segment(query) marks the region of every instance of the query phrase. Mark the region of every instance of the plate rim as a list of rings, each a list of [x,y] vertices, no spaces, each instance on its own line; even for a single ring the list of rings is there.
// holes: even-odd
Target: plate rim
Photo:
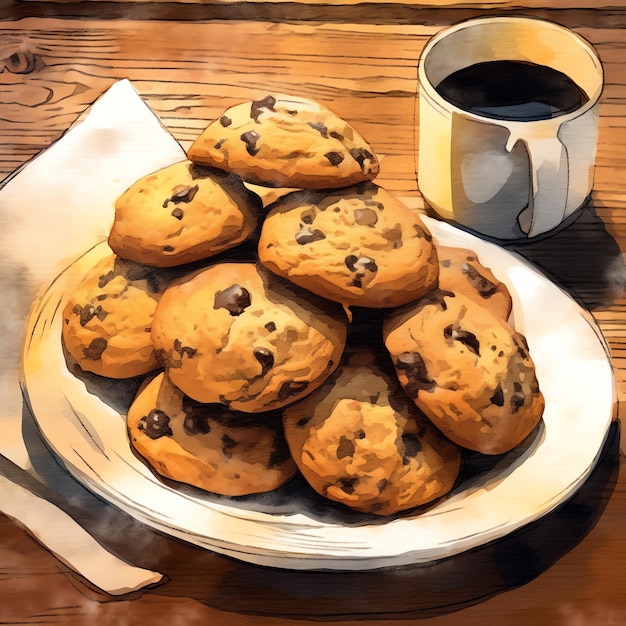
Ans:
[[[286,517],[263,513],[259,516],[243,509],[214,503],[191,507],[208,513],[213,527],[208,531],[190,530],[189,525],[168,523],[165,515],[117,491],[99,475],[99,468],[82,458],[79,451],[72,459],[54,431],[54,418],[43,415],[37,384],[38,354],[35,349],[39,338],[50,340],[55,315],[59,314],[60,304],[50,297],[59,289],[68,273],[81,259],[86,262],[103,241],[87,251],[54,278],[34,304],[28,319],[28,329],[23,349],[20,379],[23,393],[44,440],[74,478],[106,501],[151,527],[204,548],[251,563],[291,569],[361,570],[429,562],[457,554],[500,538],[544,516],[576,492],[585,481],[595,466],[609,431],[616,399],[615,378],[606,342],[591,313],[582,308],[573,297],[520,255],[439,220],[422,216],[437,242],[442,239],[441,245],[453,245],[473,249],[487,266],[491,266],[490,258],[504,255],[512,268],[530,274],[524,278],[537,280],[557,298],[567,302],[594,337],[603,355],[601,362],[603,383],[611,389],[611,398],[603,398],[606,404],[599,419],[593,449],[588,455],[584,466],[562,491],[541,506],[479,532],[457,537],[452,541],[416,548],[414,543],[404,541],[408,532],[422,526],[428,517],[438,517],[437,505],[417,517],[402,517],[372,526],[334,526],[303,518],[299,512]],[[527,322],[528,315],[514,285],[516,278],[507,269],[506,276],[495,274],[513,290],[515,326]],[[135,458],[139,477],[149,478],[176,501],[185,499],[180,492],[160,483],[139,460]],[[112,465],[129,462],[129,444],[123,454],[107,448],[105,443],[101,452]],[[346,529],[359,538],[368,531],[376,537],[377,552],[358,540],[348,545],[345,540]],[[328,544],[324,551],[316,552],[308,543],[321,529]],[[299,552],[297,542],[287,550],[281,540],[288,536],[302,541]],[[266,534],[255,538],[253,531],[258,524],[264,525]],[[48,306],[55,306],[50,324],[43,314]],[[380,533],[393,535],[394,542],[380,541]],[[108,428],[102,433],[96,426],[94,435],[109,438]],[[77,413],[66,396],[64,409]],[[528,461],[542,445],[541,441],[524,461]],[[265,546],[261,544],[264,536],[271,539]],[[67,424],[71,423],[69,413],[64,415]],[[217,527],[226,522],[230,530]],[[78,443],[93,447],[95,439],[83,444]],[[89,429],[83,423],[84,432],[91,436]],[[96,456],[88,460],[103,461]],[[126,437],[125,424],[116,428],[122,428]],[[487,490],[484,495],[488,496],[494,492]],[[124,416],[111,409],[119,418]],[[239,534],[232,534],[234,526]],[[60,324],[56,325],[60,337]]]

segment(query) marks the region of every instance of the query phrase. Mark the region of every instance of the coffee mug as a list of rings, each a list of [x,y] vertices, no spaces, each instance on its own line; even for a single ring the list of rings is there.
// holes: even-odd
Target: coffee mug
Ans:
[[[441,31],[427,43],[419,63],[418,134],[418,187],[426,202],[440,217],[492,238],[503,240],[531,239],[553,231],[565,223],[585,203],[592,189],[599,123],[599,100],[603,85],[602,65],[591,45],[569,29],[541,19],[514,17],[489,17],[469,20]]]

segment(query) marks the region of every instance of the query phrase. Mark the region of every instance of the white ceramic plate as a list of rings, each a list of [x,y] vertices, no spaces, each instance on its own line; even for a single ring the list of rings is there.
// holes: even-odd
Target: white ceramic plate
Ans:
[[[462,481],[450,496],[427,508],[391,519],[355,514],[316,496],[298,480],[268,495],[230,499],[162,482],[132,453],[127,440],[123,411],[134,389],[120,382],[108,387],[95,377],[77,378],[68,371],[61,344],[61,318],[64,296],[96,260],[109,251],[103,243],[93,248],[55,279],[33,309],[23,356],[23,389],[44,437],[75,478],[104,499],[152,527],[192,543],[248,562],[292,569],[360,570],[432,561],[460,553],[503,536],[543,516],[574,493],[593,469],[610,426],[615,398],[613,374],[605,345],[591,317],[568,295],[516,255],[446,224],[427,218],[427,223],[439,244],[472,248],[509,288],[514,298],[513,325],[527,337],[547,405],[542,424],[522,447],[487,464],[483,470]]]

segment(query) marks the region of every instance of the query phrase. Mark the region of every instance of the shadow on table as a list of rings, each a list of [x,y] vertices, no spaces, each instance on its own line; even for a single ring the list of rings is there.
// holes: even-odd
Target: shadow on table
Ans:
[[[616,298],[622,297],[626,287],[626,264],[618,244],[607,230],[604,222],[597,215],[596,208],[602,205],[592,196],[587,204],[569,218],[562,229],[525,241],[494,241],[505,249],[517,253],[533,264],[550,279],[566,290],[583,306],[592,311],[598,308],[612,304]],[[440,219],[427,204],[425,208],[427,215],[436,219]],[[466,230],[461,224],[452,223],[459,229]]]
[[[595,199],[592,198],[589,203],[576,215],[576,219],[567,227],[545,238],[527,243],[505,245],[504,247],[517,253],[524,257],[554,281],[568,291],[584,306],[591,311],[612,304],[616,299],[622,297],[626,288],[626,266],[623,255],[616,241],[606,229],[604,222],[597,216]]]

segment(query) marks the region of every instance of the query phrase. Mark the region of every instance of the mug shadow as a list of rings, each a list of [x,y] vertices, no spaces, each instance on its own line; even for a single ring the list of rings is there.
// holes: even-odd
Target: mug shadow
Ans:
[[[319,621],[423,619],[452,613],[532,581],[577,545],[596,524],[613,492],[619,472],[619,424],[612,425],[596,466],[583,486],[567,501],[539,520],[503,538],[467,552],[428,564],[352,572],[285,570],[249,564],[199,548],[151,529],[94,495],[72,478],[43,442],[34,419],[25,406],[23,421],[23,434],[34,468],[48,486],[41,493],[78,520],[93,537],[113,553],[136,565],[162,572],[166,577],[165,583],[151,589],[120,597],[108,597],[81,580],[84,593],[101,601],[130,600],[146,592],[166,597],[186,597],[216,609],[230,613]]]
[[[597,214],[597,208],[602,206],[592,193],[587,202],[554,231],[529,240],[497,240],[480,234],[454,221],[449,222],[459,229],[494,243],[523,257],[550,279],[566,291],[585,308],[591,311],[610,305],[626,291],[626,264],[619,245],[607,230],[604,222]],[[424,201],[425,213],[432,218],[442,220],[432,208]]]
[[[589,200],[578,212],[566,227],[536,241],[517,243],[503,244],[504,248],[515,251],[532,263],[541,271],[567,291],[586,308],[591,311],[614,303],[616,299],[622,297],[626,286],[626,264],[619,246],[597,214],[597,201],[592,193]]]

